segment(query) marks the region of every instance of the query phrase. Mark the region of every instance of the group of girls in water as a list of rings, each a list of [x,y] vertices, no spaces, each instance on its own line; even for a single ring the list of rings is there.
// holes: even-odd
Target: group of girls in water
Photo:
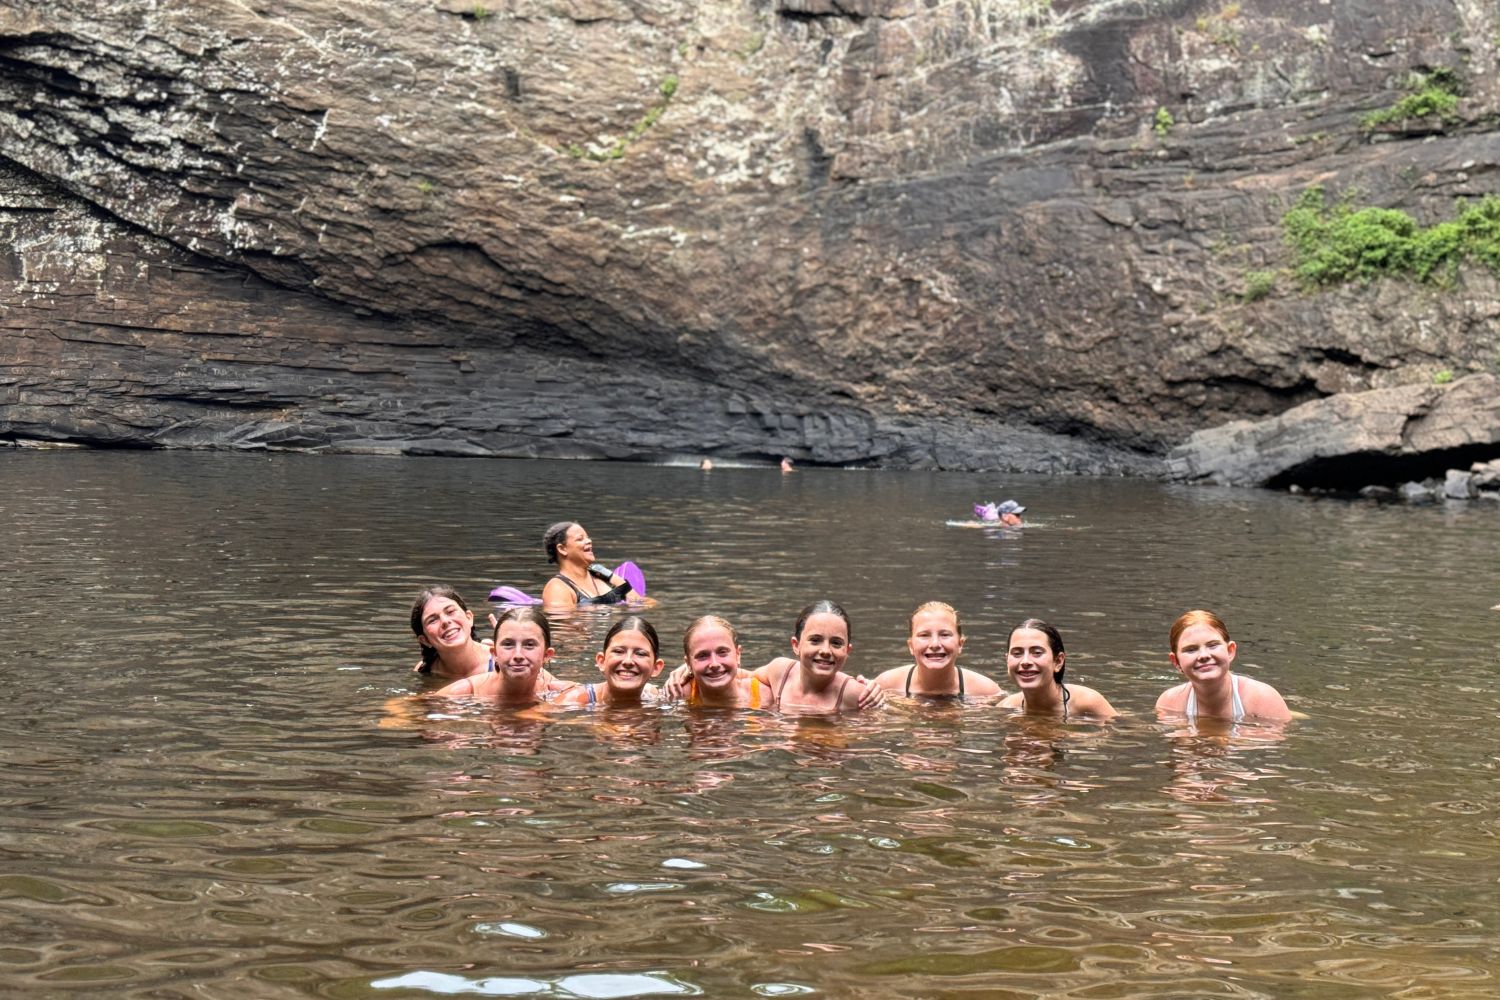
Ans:
[[[548,614],[536,606],[511,607],[495,618],[492,645],[473,638],[473,614],[454,589],[436,585],[420,592],[410,618],[423,655],[417,671],[448,683],[436,695],[481,698],[503,705],[622,706],[674,700],[690,706],[772,710],[803,714],[838,714],[878,707],[891,697],[998,701],[999,706],[1028,714],[1107,720],[1118,714],[1097,690],[1065,680],[1066,654],[1061,634],[1049,623],[1031,617],[1011,629],[1006,651],[1007,675],[1019,690],[1004,697],[997,682],[957,663],[966,642],[957,610],[938,601],[921,604],[910,616],[908,641],[912,664],[885,671],[869,682],[843,670],[853,646],[848,613],[832,601],[819,601],[803,609],[792,630],[791,657],[779,657],[752,671],[742,666],[739,637],[732,625],[716,615],[697,618],[683,633],[683,663],[658,685],[651,683],[665,668],[656,628],[636,613],[614,621],[594,659],[602,680],[576,684],[555,678],[546,668],[555,654]],[[1221,619],[1209,611],[1195,610],[1181,615],[1171,627],[1169,660],[1185,680],[1156,700],[1158,715],[1280,722],[1291,717],[1285,702],[1272,686],[1230,671],[1237,649]],[[587,547],[564,537],[561,545]]]

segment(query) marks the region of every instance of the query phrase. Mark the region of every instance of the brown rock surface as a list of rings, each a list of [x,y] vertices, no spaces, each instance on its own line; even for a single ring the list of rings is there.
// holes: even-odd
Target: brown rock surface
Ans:
[[[1332,393],[1430,381],[1432,369],[1488,367],[1500,352],[1500,285],[1488,271],[1466,270],[1451,290],[1388,281],[1304,296],[1283,280],[1270,298],[1241,303],[1246,271],[1283,265],[1279,217],[1312,182],[1437,220],[1459,199],[1497,191],[1496,11],[1486,4],[1430,0],[1393,4],[1035,2],[555,0],[235,3],[23,0],[0,10],[0,326],[0,435],[148,446],[288,447],[621,457],[707,452],[839,462],[1151,472],[1156,454],[1195,430],[1231,419],[1265,417]],[[1410,68],[1456,68],[1472,83],[1458,121],[1365,136],[1359,115],[1395,102]],[[1176,124],[1153,132],[1158,107]]]
[[[1264,421],[1237,421],[1196,433],[1169,455],[1168,464],[1173,476],[1232,485],[1301,484],[1308,474],[1324,480],[1330,468],[1346,470],[1339,478],[1358,487],[1361,468],[1367,480],[1420,477],[1416,471],[1403,471],[1400,477],[1380,470],[1422,470],[1422,474],[1442,475],[1447,466],[1471,463],[1467,455],[1492,452],[1500,443],[1500,378],[1482,373],[1445,385],[1408,385],[1340,395],[1298,406]]]

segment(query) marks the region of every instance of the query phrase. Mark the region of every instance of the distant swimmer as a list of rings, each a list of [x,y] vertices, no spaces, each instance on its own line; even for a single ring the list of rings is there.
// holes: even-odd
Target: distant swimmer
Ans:
[[[415,669],[418,673],[442,680],[453,680],[494,670],[491,648],[474,637],[472,613],[463,599],[454,588],[439,583],[424,588],[417,596],[411,608],[411,627],[417,638],[421,658]]]
[[[973,508],[975,516],[980,520],[989,523],[996,523],[1008,526],[1020,526],[1023,522],[1020,515],[1027,509],[1012,499],[1008,499],[997,504],[993,501],[982,504],[975,504]]]
[[[542,604],[553,609],[566,609],[581,606],[623,603],[631,598],[632,591],[628,582],[596,561],[592,542],[583,526],[575,522],[558,522],[547,529],[542,539],[548,560],[558,566],[558,573],[547,582],[542,591]]]
[[[790,473],[795,471],[792,460],[788,457],[783,457],[780,462],[780,471],[783,473]]]
[[[707,457],[701,459],[698,468],[702,471],[711,471],[714,467],[712,460]]]
[[[659,653],[658,634],[649,621],[637,615],[630,615],[616,621],[605,635],[600,652],[596,653],[595,662],[603,677],[603,682],[576,685],[560,695],[554,704],[573,706],[637,706],[654,703],[657,699],[657,689],[650,682],[665,667]]]
[[[888,692],[908,697],[955,698],[961,701],[969,697],[989,697],[1001,693],[1000,685],[984,675],[960,666],[957,661],[964,645],[964,635],[958,612],[948,604],[934,601],[919,605],[910,618],[908,647],[914,661],[910,666],[894,668],[878,675],[873,682]]]
[[[531,605],[506,609],[498,618],[494,637],[494,670],[463,678],[438,691],[438,696],[493,699],[501,705],[524,706],[539,703],[551,695],[558,683],[545,668],[556,652],[551,645],[550,622],[538,607]]]
[[[1231,673],[1230,667],[1236,656],[1237,644],[1229,638],[1225,624],[1216,614],[1203,610],[1192,610],[1181,615],[1172,625],[1169,635],[1170,649],[1169,660],[1187,682],[1171,688],[1160,696],[1155,707],[1158,714],[1184,716],[1191,721],[1199,717],[1225,719],[1235,723],[1252,718],[1268,721],[1287,721],[1293,716],[1278,691],[1264,682]]]
[[[1113,718],[1117,713],[1099,692],[1080,684],[1064,684],[1066,655],[1062,638],[1056,627],[1033,617],[1022,622],[1013,629],[1008,640],[1007,674],[1020,690],[1001,700],[1001,707],[1019,709],[1027,714],[1060,715],[1065,721],[1072,717],[1089,716],[1101,719]]]

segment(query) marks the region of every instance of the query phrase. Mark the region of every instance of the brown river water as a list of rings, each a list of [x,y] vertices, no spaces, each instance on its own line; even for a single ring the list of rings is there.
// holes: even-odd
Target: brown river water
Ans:
[[[932,473],[663,467],[588,463],[11,450],[0,453],[6,667],[0,681],[0,995],[219,998],[565,997],[1274,998],[1449,1000],[1500,996],[1500,539],[1500,504],[1401,507],[1121,480]],[[836,721],[667,709],[522,715],[414,699],[409,601],[423,583],[448,580],[476,604],[498,582],[537,592],[548,575],[539,536],[556,519],[581,520],[605,561],[638,561],[659,604],[650,613],[671,650],[690,618],[716,611],[739,625],[749,666],[783,652],[798,608],[821,596],[842,602],[854,621],[852,668],[868,675],[905,662],[906,615],[919,600],[946,599],[966,615],[965,664],[1002,679],[1008,626],[1033,614],[1058,624],[1069,646],[1069,678],[1100,689],[1124,714],[1111,726],[1020,718],[986,705],[905,705]],[[1220,611],[1241,646],[1237,669],[1275,684],[1302,718],[1281,730],[1158,723],[1150,708],[1175,676],[1165,658],[1169,622],[1196,605]],[[558,674],[583,680],[612,611],[560,623]],[[1006,531],[949,526],[976,501],[1009,497],[1028,505],[1028,527]]]

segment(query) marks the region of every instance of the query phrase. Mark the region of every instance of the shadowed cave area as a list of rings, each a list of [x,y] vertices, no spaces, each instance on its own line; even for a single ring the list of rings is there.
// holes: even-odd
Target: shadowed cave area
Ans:
[[[1264,485],[1273,489],[1285,489],[1294,485],[1304,488],[1352,494],[1369,485],[1395,487],[1403,483],[1433,478],[1441,479],[1449,469],[1467,470],[1474,462],[1484,462],[1500,458],[1500,444],[1492,443],[1467,446],[1415,455],[1393,455],[1369,452],[1334,456],[1302,463],[1272,478]]]

